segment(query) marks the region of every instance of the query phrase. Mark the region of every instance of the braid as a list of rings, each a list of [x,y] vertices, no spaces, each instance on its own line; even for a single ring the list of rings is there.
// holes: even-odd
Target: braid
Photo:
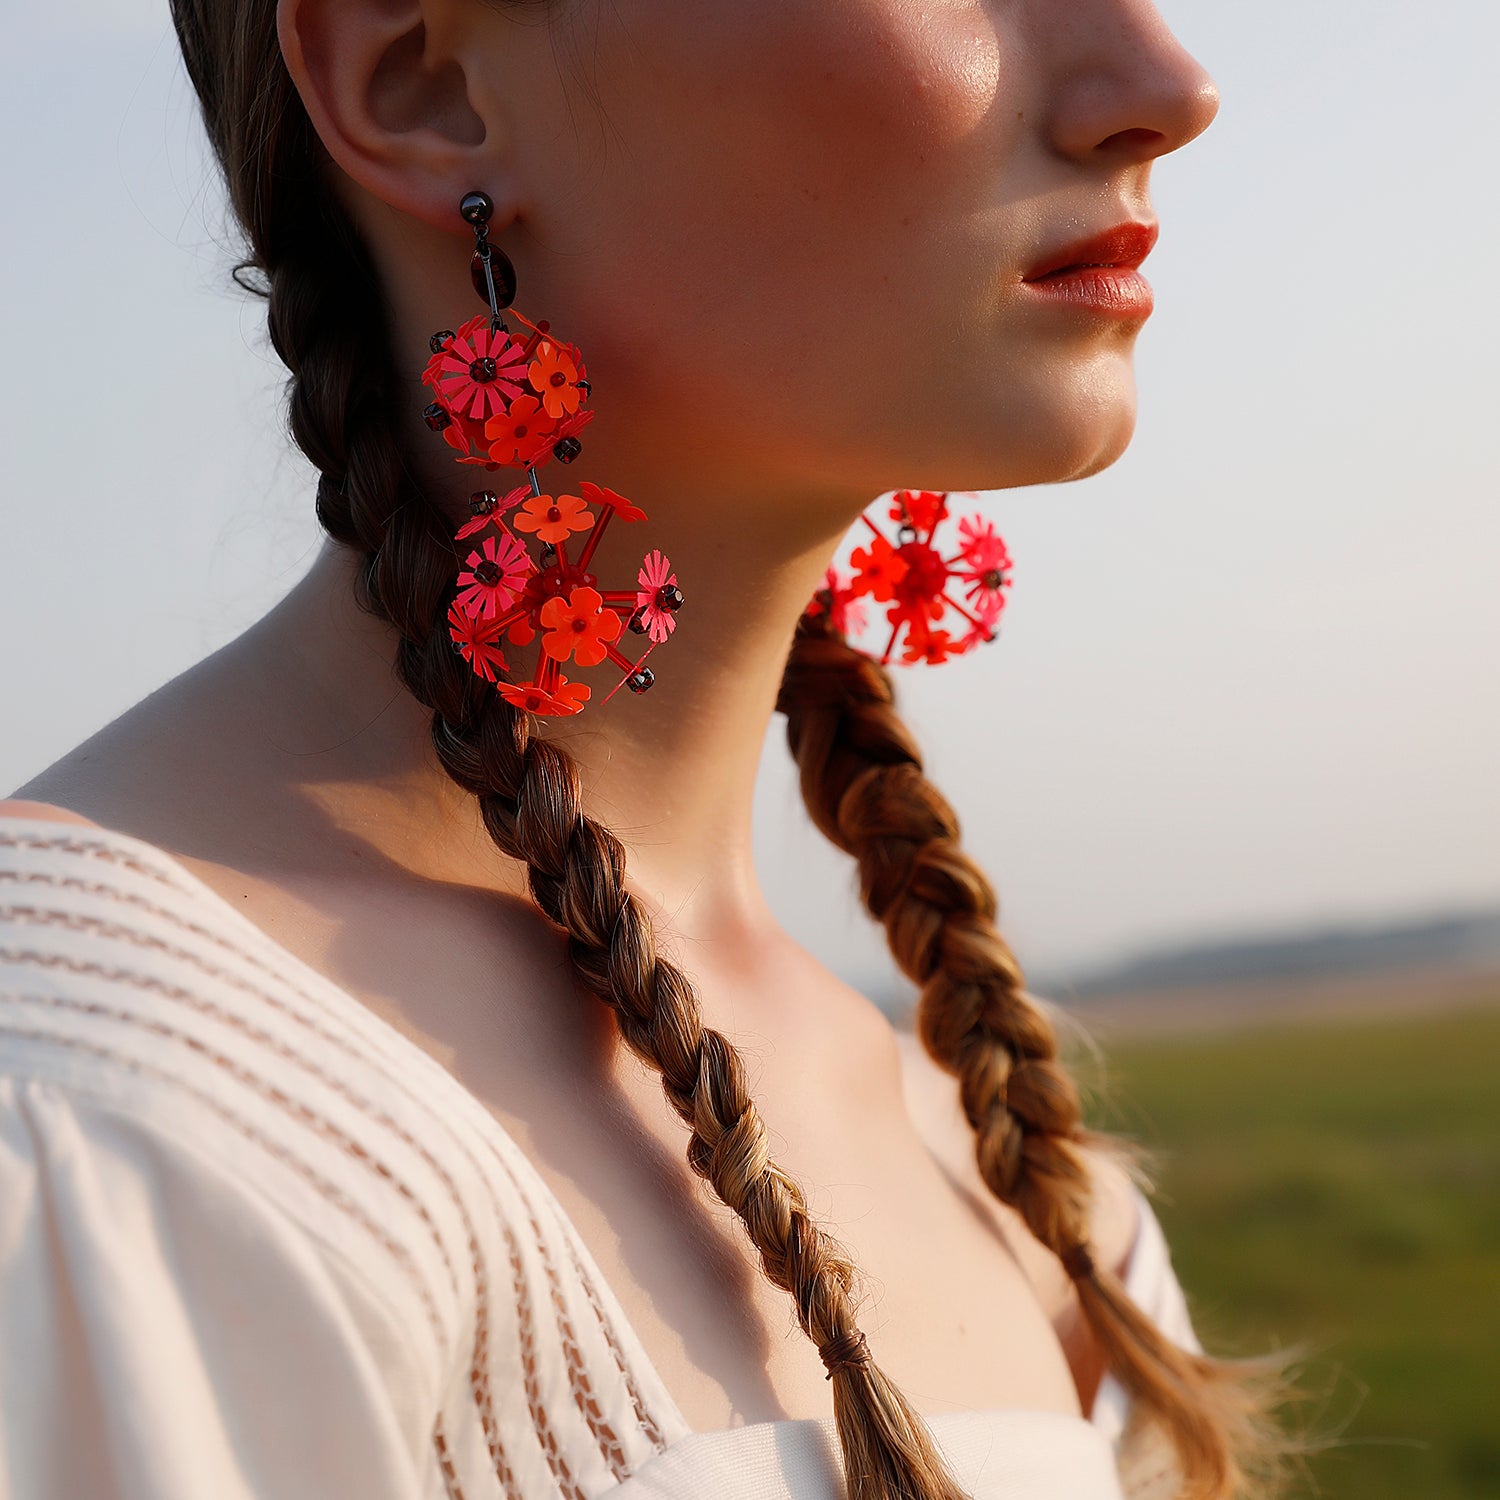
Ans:
[[[695,988],[684,972],[658,954],[654,924],[627,887],[625,846],[585,811],[578,768],[562,749],[532,734],[531,722],[468,670],[454,653],[443,623],[456,564],[449,524],[406,468],[396,437],[399,398],[378,279],[360,237],[318,175],[320,147],[279,54],[272,6],[221,7],[204,0],[174,0],[174,21],[251,253],[235,270],[262,273],[271,341],[288,369],[288,424],[294,440],[320,472],[316,511],[326,532],[360,556],[357,596],[362,607],[394,627],[398,679],[432,713],[431,738],[444,772],[478,799],[484,825],[499,852],[525,864],[531,895],[543,913],[567,934],[569,955],[583,981],[610,1007],[631,1050],[660,1073],[665,1097],[690,1131],[687,1161],[744,1224],[768,1280],[791,1295],[798,1320],[828,1369],[850,1500],[964,1500],[922,1419],[872,1360],[854,1317],[859,1273],[834,1240],[812,1221],[801,1187],[772,1161],[766,1128],[749,1093],[743,1059],[725,1035],[703,1026]]]
[[[1128,1144],[1084,1127],[1077,1087],[1059,1057],[1055,1027],[1025,988],[1020,968],[996,927],[997,901],[993,886],[959,844],[959,823],[951,807],[925,776],[916,743],[896,713],[890,672],[844,642],[825,614],[800,621],[778,698],[810,817],[830,841],[856,859],[863,902],[885,929],[892,955],[905,974],[921,987],[915,1022],[925,1052],[957,1079],[963,1110],[974,1131],[978,1171],[993,1194],[1019,1212],[1034,1235],[1063,1261],[1111,1368],[1137,1402],[1142,1420],[1156,1419],[1176,1449],[1187,1497],[1210,1500],[1249,1494],[1249,1471],[1256,1468],[1255,1496],[1270,1496],[1281,1449],[1290,1448],[1264,1417],[1265,1409],[1291,1394],[1283,1388],[1284,1355],[1231,1362],[1194,1354],[1171,1342],[1135,1304],[1110,1269],[1095,1263],[1088,1244],[1092,1187],[1087,1154],[1092,1148],[1131,1157]]]

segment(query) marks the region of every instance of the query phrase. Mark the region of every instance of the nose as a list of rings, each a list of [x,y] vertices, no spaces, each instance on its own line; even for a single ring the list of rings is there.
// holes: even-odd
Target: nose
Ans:
[[[1102,154],[1113,162],[1146,161],[1180,148],[1206,130],[1219,111],[1220,98],[1213,79],[1172,33],[1150,0],[1081,0],[1069,27],[1051,28],[1054,86],[1050,91],[1050,134],[1056,149],[1071,157],[1097,163]],[[1057,0],[1042,0],[1049,10]]]

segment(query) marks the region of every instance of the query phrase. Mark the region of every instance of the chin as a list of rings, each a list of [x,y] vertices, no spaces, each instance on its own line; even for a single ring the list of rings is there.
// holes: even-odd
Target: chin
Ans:
[[[902,486],[951,491],[992,490],[1068,482],[1092,476],[1116,462],[1130,445],[1137,419],[1137,391],[1128,365],[1111,356],[1107,363],[1094,361],[1072,368],[1037,369],[1033,380],[971,389],[971,396],[983,396],[964,403],[961,394],[919,432],[905,433],[912,442],[894,468],[903,475]]]
[[[1105,413],[1093,412],[1089,421],[1038,418],[1036,424],[1018,427],[1012,419],[991,429],[983,446],[973,443],[972,434],[953,434],[954,442],[941,453],[912,454],[912,461],[897,467],[911,478],[903,479],[901,487],[954,491],[982,491],[1071,482],[1089,477],[1113,465],[1128,447],[1135,429],[1135,406],[1132,400]]]

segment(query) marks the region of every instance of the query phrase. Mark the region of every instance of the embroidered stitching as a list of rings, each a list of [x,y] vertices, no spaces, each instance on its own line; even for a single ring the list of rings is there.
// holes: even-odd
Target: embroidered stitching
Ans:
[[[432,1434],[432,1442],[435,1456],[443,1481],[448,1500],[463,1500],[463,1494],[452,1458],[441,1416],[435,1422]]]
[[[633,1408],[638,1421],[657,1452],[665,1451],[667,1443],[658,1424],[647,1408],[614,1327],[607,1315],[597,1291],[571,1239],[565,1236],[566,1247],[576,1275],[594,1312],[617,1368],[624,1381]]]
[[[176,882],[169,881],[161,871],[102,842],[67,836],[43,837],[37,835],[0,833],[0,847],[37,850],[59,850],[63,852],[80,854],[129,869],[162,885],[176,889]]]
[[[170,997],[217,1016],[308,1071],[391,1130],[421,1157],[444,1184],[464,1223],[476,1285],[477,1302],[474,1357],[470,1369],[470,1385],[497,1476],[510,1494],[515,1483],[499,1439],[488,1378],[488,1336],[489,1284],[471,1218],[455,1183],[430,1152],[384,1112],[266,1033],[199,996],[170,987]],[[572,1394],[585,1422],[618,1481],[631,1473],[622,1443],[600,1408],[563,1295],[561,1283],[533,1212],[508,1164],[490,1141],[484,1142],[525,1204],[548,1279]],[[98,918],[26,907],[11,907],[10,914],[25,920],[92,932],[160,950],[274,1007],[349,1055],[357,1055],[346,1038],[331,1033],[278,998],[184,950],[174,949],[158,938]],[[103,884],[45,872],[0,871],[0,878],[49,884],[123,901],[206,941],[230,957],[248,963],[313,1006],[323,1009],[304,987],[224,937],[138,895]],[[592,1283],[565,1232],[564,1239],[574,1269],[625,1386],[635,1416],[655,1452],[667,1447],[658,1423],[650,1413]],[[68,839],[46,840],[0,835],[0,845],[55,848],[94,854],[150,876],[160,884],[176,890],[163,876],[99,843]],[[434,1238],[455,1284],[453,1268],[426,1208],[416,1205]],[[542,1445],[551,1455],[557,1445],[542,1411],[539,1426],[549,1432]],[[459,1142],[471,1165],[478,1169],[477,1159]],[[523,1300],[522,1318],[530,1316],[530,1299]],[[147,979],[146,988],[162,988],[161,982]]]
[[[157,1079],[189,1095],[309,1182],[317,1191],[359,1224],[405,1269],[420,1298],[439,1347],[444,1345],[444,1333],[438,1312],[425,1281],[406,1250],[369,1217],[336,1184],[205,1091],[166,1070],[97,1043],[63,1033],[11,1024],[3,1029],[12,1035],[82,1052],[123,1067],[132,1072]],[[0,990],[0,1000],[52,1008],[76,1008],[58,997]]]
[[[109,885],[41,871],[19,871],[0,869],[0,882],[14,882],[22,884],[41,884],[125,903],[210,944],[231,958],[250,966],[276,983],[284,984],[302,999],[317,1007],[319,1003],[303,989],[261,957],[231,942],[221,934],[188,919],[135,893]],[[276,1004],[275,1000],[259,991],[251,991]],[[74,914],[58,913],[66,918]]]
[[[520,1310],[522,1377],[528,1406],[537,1434],[559,1487],[567,1500],[587,1500],[561,1451],[542,1402],[537,1373],[534,1323],[529,1292],[518,1244],[509,1225],[497,1219],[506,1243],[512,1274],[513,1292]]]
[[[439,1178],[457,1207],[467,1236],[476,1293],[475,1351],[470,1359],[469,1380],[495,1470],[508,1495],[517,1494],[516,1481],[508,1463],[494,1418],[492,1398],[488,1386],[488,1368],[485,1360],[490,1290],[488,1277],[474,1227],[456,1184],[444,1167],[389,1114],[262,1029],[209,1000],[151,977],[134,975],[126,971],[115,971],[54,955],[50,964],[152,989],[193,1009],[216,1017],[294,1065],[304,1069],[406,1142]],[[424,1221],[447,1266],[451,1285],[457,1290],[457,1277],[438,1228],[410,1188],[331,1122],[324,1122],[343,1148],[396,1187]],[[58,1004],[124,1020],[177,1040],[223,1063],[223,1057],[185,1034],[144,1017],[89,1002],[59,1000]],[[113,926],[88,917],[74,916],[66,926],[106,932]],[[292,1111],[319,1133],[325,1135],[305,1106],[295,1105]],[[319,1035],[336,1044],[340,1041],[312,1023],[289,1012]],[[32,918],[38,915],[34,909],[0,909],[0,915],[16,912]],[[191,962],[193,957],[153,942],[171,956]],[[0,947],[0,959],[12,958],[12,951]],[[125,935],[151,942],[142,935],[120,929]],[[259,1091],[281,1094],[268,1084]],[[252,1076],[237,1071],[244,1082]],[[45,926],[47,914],[40,914]]]
[[[285,1108],[316,1134],[330,1140],[393,1187],[424,1223],[443,1261],[453,1290],[458,1291],[458,1278],[439,1228],[412,1188],[342,1128],[202,1040],[154,1019],[118,1007],[66,997],[49,997],[56,1006],[115,1019],[178,1042],[203,1055],[266,1098]],[[284,1059],[304,1067],[358,1105],[363,1102],[278,1040],[200,996],[158,978],[56,954],[0,947],[0,963],[29,963],[97,978],[156,993],[228,1022]]]
[[[550,1254],[546,1248],[542,1230],[528,1200],[527,1207],[528,1219],[540,1251],[563,1348],[570,1388],[580,1412],[610,1465],[617,1482],[622,1482],[630,1474],[624,1451],[613,1429],[605,1419],[587,1373],[563,1294],[562,1286]]]

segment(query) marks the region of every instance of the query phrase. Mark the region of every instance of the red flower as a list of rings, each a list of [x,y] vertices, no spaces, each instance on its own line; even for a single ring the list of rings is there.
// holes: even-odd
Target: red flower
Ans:
[[[876,537],[868,548],[856,548],[851,555],[851,562],[856,571],[852,586],[854,594],[869,594],[877,601],[887,601],[892,598],[895,585],[903,579],[908,569],[907,561],[896,554],[890,543],[884,537]]]
[[[611,489],[584,480],[580,485],[583,498],[591,504],[599,505],[613,511],[625,521],[638,521],[647,519],[646,513],[627,499]]]
[[[844,636],[856,634],[864,629],[866,621],[864,608],[853,588],[843,584],[835,568],[829,567],[825,574],[823,586],[816,593],[806,612],[815,617],[827,609],[833,629]]]
[[[905,490],[897,493],[889,512],[890,519],[900,524],[908,524],[921,533],[929,533],[948,514],[946,494],[938,492],[916,491]]]
[[[538,715],[569,715],[578,713],[592,693],[589,686],[559,676],[551,692],[535,684],[499,684],[497,692],[517,707]]]
[[[675,628],[675,613],[663,599],[664,590],[676,590],[677,580],[668,559],[658,550],[654,550],[646,556],[638,573],[640,588],[636,597],[637,609],[646,625],[649,638],[656,643],[664,642]]]
[[[586,585],[575,585],[567,601],[559,596],[548,599],[539,612],[539,623],[548,629],[542,640],[542,649],[557,661],[565,661],[572,654],[580,666],[596,665],[606,657],[606,644],[617,638],[622,628],[621,615],[605,609],[602,594]]]
[[[504,413],[490,417],[484,428],[491,460],[502,465],[519,465],[529,467],[555,440],[554,424],[545,414],[536,398],[529,396],[519,396]]]
[[[581,373],[567,351],[554,341],[544,338],[537,346],[528,373],[531,386],[537,393],[548,416],[556,421],[576,411],[582,401],[582,393],[576,385]]]
[[[1004,542],[996,533],[992,522],[976,516],[964,517],[959,524],[959,533],[961,540],[960,555],[964,563],[977,574],[993,569],[1005,569],[1012,563]]]
[[[565,541],[570,533],[587,530],[593,523],[594,518],[581,497],[566,494],[555,497],[543,494],[531,496],[514,517],[513,524],[517,530],[535,533],[540,542],[554,544]]]
[[[934,548],[925,542],[915,540],[903,544],[896,554],[906,565],[906,571],[894,584],[894,602],[887,612],[887,617],[892,625],[903,619],[924,622],[941,618],[947,606],[943,596],[950,575],[948,566]]]
[[[500,517],[532,493],[529,483],[514,488],[500,499],[494,510],[484,514],[476,515],[458,530],[455,536],[455,540],[464,540],[492,524],[503,533],[506,529]]]
[[[471,616],[455,601],[450,607],[448,618],[450,636],[464,658],[478,675],[492,683],[496,681],[498,672],[508,671],[508,665],[498,645],[500,631],[495,620],[481,616]]]
[[[507,610],[523,588],[531,566],[526,550],[515,536],[505,532],[501,537],[485,536],[479,550],[470,553],[457,581],[461,591],[456,601],[465,613],[493,618]]]
[[[502,330],[490,327],[490,314],[479,314],[461,327],[444,350],[431,356],[422,378],[435,392],[452,413],[480,422],[505,410],[508,403],[524,392],[525,363],[521,345]]]
[[[462,454],[466,454],[471,451],[474,441],[471,431],[461,417],[449,411],[447,424],[442,431],[443,440]]]
[[[903,661],[907,663],[922,661],[928,664],[939,664],[958,652],[959,648],[946,630],[933,630],[923,619],[914,619],[909,622],[904,644]]]

